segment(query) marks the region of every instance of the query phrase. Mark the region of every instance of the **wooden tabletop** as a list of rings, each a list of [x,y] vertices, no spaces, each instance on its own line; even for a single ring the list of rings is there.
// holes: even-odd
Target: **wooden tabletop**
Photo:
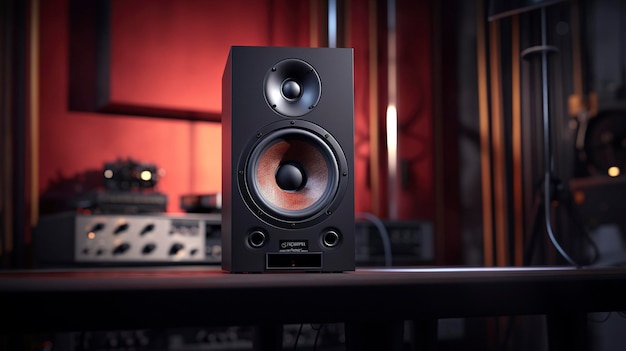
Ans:
[[[591,268],[579,269],[567,267],[497,268],[472,267],[364,269],[343,273],[295,273],[229,274],[216,267],[190,266],[186,267],[97,268],[42,270],[0,271],[0,328],[3,332],[74,331],[101,329],[174,327],[222,325],[257,325],[269,323],[296,323],[405,320],[459,317],[571,313],[626,310],[626,268]]]

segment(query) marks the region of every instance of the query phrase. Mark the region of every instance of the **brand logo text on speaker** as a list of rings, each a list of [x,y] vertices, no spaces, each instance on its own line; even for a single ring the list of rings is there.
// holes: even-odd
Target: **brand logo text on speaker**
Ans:
[[[280,243],[280,252],[308,252],[308,240],[281,240]]]

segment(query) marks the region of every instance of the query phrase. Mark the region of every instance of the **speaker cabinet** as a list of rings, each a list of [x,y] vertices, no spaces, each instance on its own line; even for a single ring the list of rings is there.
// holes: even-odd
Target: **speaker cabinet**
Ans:
[[[231,272],[311,271],[335,272],[355,270],[355,235],[353,163],[354,153],[353,53],[352,49],[341,48],[245,47],[231,47],[223,75],[222,128],[222,269]]]

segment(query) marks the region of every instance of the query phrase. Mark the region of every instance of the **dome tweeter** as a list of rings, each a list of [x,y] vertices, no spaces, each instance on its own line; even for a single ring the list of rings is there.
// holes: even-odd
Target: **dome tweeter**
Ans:
[[[304,61],[299,59],[285,59],[275,64],[267,71],[264,81],[264,94],[268,105],[278,113],[287,117],[297,117],[302,116],[308,113],[317,106],[321,96],[321,81],[317,72],[311,65]]]

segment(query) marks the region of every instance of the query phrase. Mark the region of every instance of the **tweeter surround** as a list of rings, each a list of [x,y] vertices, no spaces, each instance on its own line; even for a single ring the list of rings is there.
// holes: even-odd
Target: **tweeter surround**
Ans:
[[[291,58],[283,60],[272,66],[267,72],[264,81],[264,93],[267,102],[274,111],[286,117],[297,117],[305,115],[315,108],[319,102],[321,95],[321,81],[319,75],[311,65],[300,59]]]
[[[300,120],[283,120],[271,124],[256,133],[256,137],[246,146],[238,165],[238,179],[240,193],[249,209],[260,219],[267,223],[284,228],[300,228],[318,223],[333,212],[346,191],[348,176],[348,164],[343,151],[333,136],[321,127],[311,122]]]

